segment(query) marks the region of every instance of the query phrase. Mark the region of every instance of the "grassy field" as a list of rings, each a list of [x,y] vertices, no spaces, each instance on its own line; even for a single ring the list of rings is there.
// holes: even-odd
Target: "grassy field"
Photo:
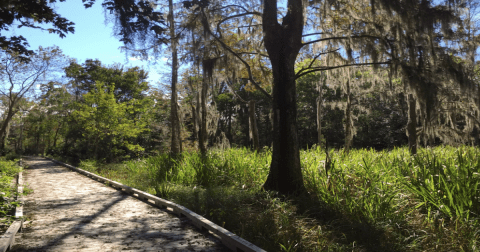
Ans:
[[[13,183],[15,176],[22,170],[20,166],[17,165],[17,160],[6,160],[2,157],[0,160],[0,233],[2,234],[9,226],[13,222],[14,218],[14,212],[15,208],[18,204],[15,200],[16,192],[16,188]]]
[[[389,151],[354,150],[345,156],[342,151],[329,151],[333,166],[327,173],[324,168],[325,152],[319,148],[301,151],[301,162],[308,195],[290,198],[263,191],[261,187],[268,174],[271,153],[268,149],[258,154],[245,149],[212,150],[203,158],[197,153],[184,153],[174,159],[166,155],[125,162],[121,164],[103,164],[90,160],[82,161],[79,166],[84,169],[181,204],[250,241],[268,251],[479,251],[480,229],[480,149],[471,147],[438,147],[430,149],[423,149],[415,156],[410,156],[407,149],[400,148]]]

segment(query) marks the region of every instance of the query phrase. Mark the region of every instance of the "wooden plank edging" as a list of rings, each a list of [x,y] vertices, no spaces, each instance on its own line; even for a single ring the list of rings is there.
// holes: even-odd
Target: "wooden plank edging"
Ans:
[[[4,252],[9,250],[14,243],[16,233],[23,229],[23,202],[24,204],[23,197],[23,175],[21,171],[17,177],[17,200],[20,204],[15,210],[15,217],[17,220],[13,222],[4,234],[0,238],[0,252]],[[21,160],[20,163],[21,165]]]
[[[21,203],[20,204],[16,209],[15,213],[15,217],[17,220],[20,219],[22,220],[22,229],[23,227],[23,207],[24,203],[23,196],[23,174],[21,171],[18,175],[17,180],[17,202]]]
[[[233,251],[240,252],[267,252],[233,233],[223,228],[185,207],[142,191],[103,177],[98,175],[81,169],[45,156],[44,158],[48,159],[58,164],[66,167],[100,182],[105,183],[113,187],[122,189],[134,196],[136,194],[138,198],[153,201],[155,205],[161,208],[170,208],[173,212],[181,217],[188,217],[198,229],[210,231],[220,237],[223,244]]]

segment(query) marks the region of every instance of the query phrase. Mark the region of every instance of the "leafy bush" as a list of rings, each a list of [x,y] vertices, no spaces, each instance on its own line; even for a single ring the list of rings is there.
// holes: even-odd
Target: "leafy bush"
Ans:
[[[5,219],[5,216],[12,215],[12,211],[18,203],[14,201],[15,192],[16,188],[12,186],[12,182],[16,174],[17,174],[21,171],[21,167],[18,166],[16,161],[5,160],[3,157],[0,161],[0,218],[2,222],[10,222],[10,219]]]
[[[21,156],[20,155],[15,153],[16,152],[10,152],[6,154],[4,158],[5,158],[5,160],[9,161],[13,161],[17,159],[20,159]]]

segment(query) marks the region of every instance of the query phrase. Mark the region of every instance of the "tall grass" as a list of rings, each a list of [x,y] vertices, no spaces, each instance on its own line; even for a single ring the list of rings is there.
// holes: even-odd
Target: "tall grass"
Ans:
[[[402,196],[401,189],[397,175],[394,166],[398,164],[398,158],[407,155],[404,149],[395,149],[389,152],[385,151],[378,152],[371,150],[352,150],[348,156],[344,156],[342,152],[330,151],[330,156],[333,164],[328,173],[323,167],[325,156],[320,149],[302,151],[303,163],[306,185],[308,189],[316,194],[323,201],[336,206],[346,212],[362,218],[367,218],[371,221],[375,222],[387,219],[393,219],[402,218],[398,211],[399,206],[403,205],[405,200]]]
[[[480,151],[475,148],[469,148],[463,147],[456,150],[448,149],[450,148],[424,150],[422,154],[415,156],[410,164],[401,167],[401,173],[404,177],[403,184],[422,202],[416,206],[427,209],[429,220],[432,216],[432,212],[439,211],[445,215],[448,219],[456,219],[463,222],[468,222],[472,220],[478,223],[480,211]]]
[[[319,148],[301,151],[301,165],[308,194],[302,198],[290,198],[263,191],[261,187],[268,175],[271,156],[271,152],[267,150],[259,153],[243,149],[214,150],[203,156],[194,152],[186,152],[174,158],[166,154],[141,160],[133,160],[118,164],[101,165],[91,161],[82,161],[81,167],[179,203],[244,237],[268,251],[315,251],[334,250],[338,251],[393,250],[441,250],[478,251],[480,202],[480,150],[472,147],[439,147],[421,150],[416,156],[411,156],[406,148],[397,148],[389,151],[353,150],[347,155],[340,151],[329,150],[332,164],[327,172],[324,167],[325,151]]]

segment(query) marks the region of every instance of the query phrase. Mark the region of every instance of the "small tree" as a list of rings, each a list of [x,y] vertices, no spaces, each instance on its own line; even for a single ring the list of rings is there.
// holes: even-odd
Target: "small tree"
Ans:
[[[136,122],[128,117],[128,111],[132,104],[122,103],[118,103],[113,92],[114,88],[111,86],[107,88],[102,82],[97,82],[94,89],[88,93],[83,95],[85,102],[80,105],[80,109],[73,113],[74,118],[81,124],[84,131],[83,136],[88,139],[88,145],[94,148],[87,150],[94,154],[95,158],[100,159],[100,147],[110,150],[103,153],[112,154],[116,154],[115,152],[120,151],[120,147],[125,147],[132,151],[141,151],[144,149],[137,144],[133,144],[130,140],[136,137],[142,132],[146,130],[146,124],[140,121]]]
[[[4,120],[0,125],[0,150],[4,151],[4,141],[7,129],[13,117],[19,110],[18,104],[20,100],[33,90],[34,86],[45,80],[50,78],[55,72],[55,68],[62,67],[64,56],[58,47],[44,48],[40,47],[35,54],[28,58],[28,64],[19,53],[13,52],[0,52],[0,79],[2,83],[0,87],[0,93],[5,99],[3,113]]]

